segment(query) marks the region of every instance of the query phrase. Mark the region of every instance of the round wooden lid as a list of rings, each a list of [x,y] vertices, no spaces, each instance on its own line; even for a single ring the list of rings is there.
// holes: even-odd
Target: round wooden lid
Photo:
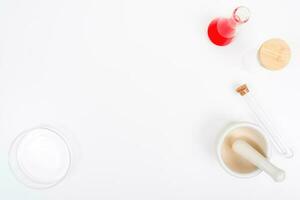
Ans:
[[[291,56],[291,50],[287,43],[284,40],[280,39],[271,39],[266,41],[265,41],[261,46],[258,53],[258,57],[261,64],[261,65],[267,69],[272,70],[279,70],[283,68],[289,63]]]

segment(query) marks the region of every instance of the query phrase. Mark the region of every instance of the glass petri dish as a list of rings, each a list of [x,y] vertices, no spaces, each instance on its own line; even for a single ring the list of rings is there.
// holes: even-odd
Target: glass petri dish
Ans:
[[[45,189],[56,185],[64,179],[68,173],[71,165],[71,153],[70,148],[65,138],[56,130],[50,127],[42,126],[25,131],[18,136],[12,144],[9,155],[9,161],[10,167],[13,173],[19,181],[29,187],[39,189]]]

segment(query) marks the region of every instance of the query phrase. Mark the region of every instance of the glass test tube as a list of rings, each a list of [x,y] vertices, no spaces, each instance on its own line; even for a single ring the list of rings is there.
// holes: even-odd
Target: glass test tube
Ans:
[[[279,134],[278,135],[279,132],[271,121],[267,114],[259,104],[255,98],[250,92],[246,84],[242,84],[244,85],[239,86],[236,90],[243,98],[247,104],[254,115],[259,124],[265,131],[268,134],[271,141],[279,153],[287,158],[289,158],[293,157],[293,152],[283,141]]]

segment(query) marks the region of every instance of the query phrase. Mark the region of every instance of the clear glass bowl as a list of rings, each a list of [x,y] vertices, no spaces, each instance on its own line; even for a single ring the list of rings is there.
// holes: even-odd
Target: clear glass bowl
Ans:
[[[41,126],[23,132],[16,138],[12,144],[9,155],[9,162],[11,170],[19,181],[29,187],[39,189],[43,189],[51,187],[61,182],[65,178],[69,171],[71,164],[71,150],[66,138],[53,128],[46,126]]]

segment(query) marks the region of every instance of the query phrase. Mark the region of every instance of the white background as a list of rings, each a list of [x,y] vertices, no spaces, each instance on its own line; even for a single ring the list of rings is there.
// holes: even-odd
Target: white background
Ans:
[[[297,1],[259,0],[245,1],[209,0],[23,0],[1,0],[0,8],[0,199],[11,200],[73,200],[126,199],[130,200],[151,199],[257,199],[299,199],[300,160],[299,105],[300,70],[299,61],[300,50],[299,7]],[[234,93],[233,88],[239,80],[249,83],[261,104],[273,118],[282,135],[295,150],[295,158],[286,160],[275,152],[271,160],[285,170],[287,175],[285,182],[277,184],[264,174],[251,179],[238,179],[229,175],[219,166],[215,153],[215,141],[222,130],[228,123],[236,121],[254,121],[242,99]],[[74,163],[72,171],[62,183],[52,189],[41,191],[29,189],[15,180],[8,167],[7,161],[9,148],[12,141],[20,132],[40,124],[49,124],[61,130],[74,141]],[[253,11],[250,21],[242,27],[236,40],[228,47],[218,47],[211,44],[206,35],[207,24],[216,16],[228,16],[237,5],[246,5]],[[291,46],[293,53],[292,61],[286,69],[278,72],[269,72],[258,65],[255,53],[262,42],[273,37],[284,38]]]

